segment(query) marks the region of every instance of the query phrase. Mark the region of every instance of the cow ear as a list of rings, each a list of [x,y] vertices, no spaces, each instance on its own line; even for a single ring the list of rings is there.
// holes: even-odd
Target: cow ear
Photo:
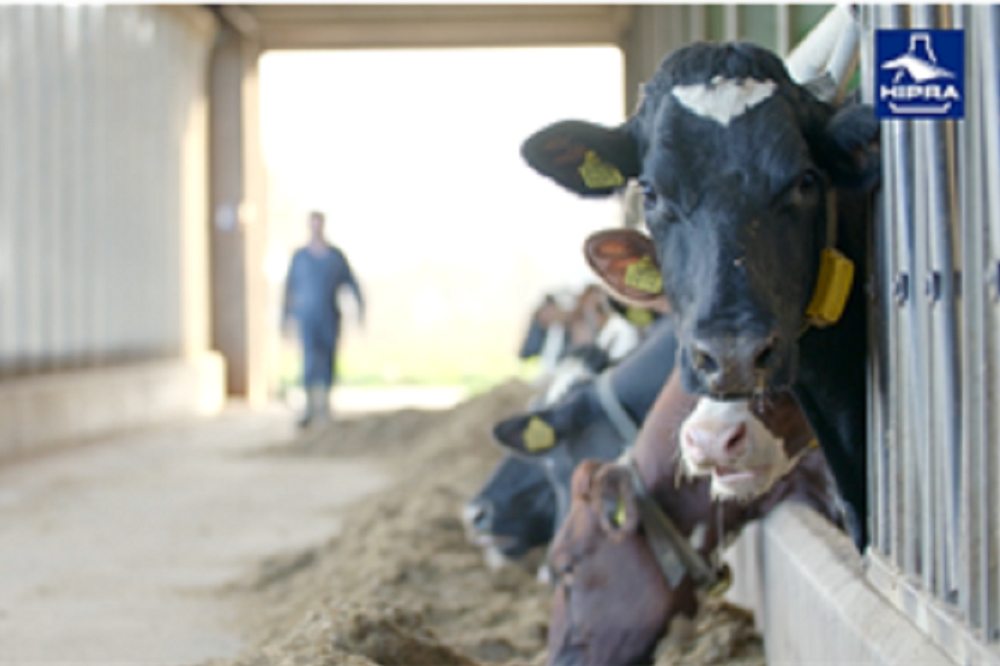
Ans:
[[[625,186],[629,178],[639,175],[638,151],[634,140],[623,126],[619,128],[610,128],[583,121],[561,121],[540,130],[527,139],[521,146],[521,155],[532,168],[555,181],[563,187],[582,196],[606,197]]]
[[[847,189],[868,191],[878,186],[881,177],[880,124],[871,106],[858,104],[840,109],[832,115],[823,128],[822,137],[813,153],[816,161],[830,177],[834,185]]]
[[[516,454],[532,456],[543,455],[557,444],[559,439],[553,421],[553,414],[549,409],[537,413],[516,416],[503,420],[495,425],[493,431],[494,438],[500,445]]]
[[[613,538],[619,540],[637,532],[640,520],[638,503],[629,471],[623,466],[616,464],[608,464],[598,471],[593,479],[591,498],[597,504],[596,509],[602,528]]]
[[[667,314],[670,310],[669,302],[662,291],[662,278],[656,256],[656,249],[652,239],[635,230],[623,229],[614,229],[594,233],[585,240],[584,251],[587,262],[616,298],[628,304]]]

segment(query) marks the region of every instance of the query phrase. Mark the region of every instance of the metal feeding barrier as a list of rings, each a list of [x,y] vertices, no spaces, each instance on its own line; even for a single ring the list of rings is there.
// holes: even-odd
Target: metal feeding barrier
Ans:
[[[1000,516],[998,416],[1000,393],[1000,85],[1000,8],[993,6],[864,6],[859,12],[862,91],[866,102],[874,102],[876,62],[873,55],[876,29],[962,29],[965,36],[965,120],[883,120],[881,138],[883,177],[872,238],[869,410],[870,522],[872,541],[867,557],[870,582],[959,663],[997,662],[1000,637]]]

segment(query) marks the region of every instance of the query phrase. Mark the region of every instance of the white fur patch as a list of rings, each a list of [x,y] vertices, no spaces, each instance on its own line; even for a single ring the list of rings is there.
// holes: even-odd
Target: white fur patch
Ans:
[[[729,122],[772,96],[777,88],[777,84],[770,80],[761,81],[753,79],[736,80],[717,76],[708,84],[680,85],[674,87],[671,91],[675,98],[685,107],[699,116],[710,118],[724,126],[728,126]]]
[[[552,405],[566,394],[571,386],[576,382],[593,376],[593,374],[582,359],[575,357],[570,357],[562,360],[553,373],[552,381],[547,390],[544,399],[545,406]]]
[[[509,560],[497,549],[494,547],[490,547],[483,550],[483,555],[486,566],[490,571],[495,572],[503,568],[509,564]]]

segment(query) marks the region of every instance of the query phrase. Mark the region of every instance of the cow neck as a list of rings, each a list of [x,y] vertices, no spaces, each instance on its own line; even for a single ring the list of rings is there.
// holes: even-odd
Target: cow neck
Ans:
[[[696,524],[711,516],[717,529],[713,540],[711,526],[703,550],[716,549],[723,543],[724,535],[719,529],[725,521],[714,514],[731,510],[727,504],[715,505],[708,496],[708,479],[679,480],[679,473],[681,463],[678,448],[680,426],[693,407],[696,399],[682,390],[679,373],[675,371],[664,387],[645,422],[634,447],[626,451],[620,461],[629,471],[639,505],[641,523],[656,560],[670,587],[674,588],[684,574],[690,574],[696,585],[715,591],[728,580],[728,573],[712,568],[703,554],[693,548],[688,539]],[[703,507],[708,515],[698,520]],[[711,559],[718,560],[718,552]]]

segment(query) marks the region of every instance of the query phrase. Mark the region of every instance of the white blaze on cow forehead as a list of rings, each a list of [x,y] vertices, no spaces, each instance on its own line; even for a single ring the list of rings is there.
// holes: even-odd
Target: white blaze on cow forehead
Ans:
[[[724,126],[728,126],[729,122],[772,96],[777,88],[777,84],[771,80],[760,81],[755,79],[736,80],[717,76],[707,84],[679,85],[672,88],[671,93],[681,104],[695,114],[712,119]]]

